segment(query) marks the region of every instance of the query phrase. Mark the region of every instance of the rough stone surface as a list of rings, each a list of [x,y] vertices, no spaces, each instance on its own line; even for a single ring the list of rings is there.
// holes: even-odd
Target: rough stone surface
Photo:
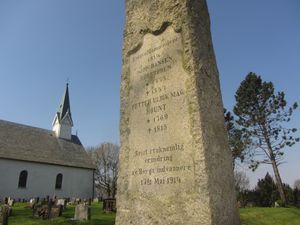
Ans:
[[[8,205],[11,207],[15,206],[14,205],[14,200],[12,199],[8,199]]]
[[[76,206],[75,211],[74,219],[77,220],[81,221],[84,220],[90,220],[91,215],[91,211],[89,206],[84,204],[80,204]]]
[[[0,225],[8,225],[9,209],[10,208],[6,205],[2,205],[2,207],[0,204]]]
[[[63,206],[62,205],[58,205],[56,206],[52,206],[50,211],[49,214],[49,219],[50,219],[62,216],[63,208]]]
[[[124,33],[123,60],[121,91],[121,145],[117,200],[117,225],[153,225],[180,225],[184,224],[195,225],[240,225],[234,190],[231,157],[225,133],[222,103],[217,69],[212,44],[210,30],[210,24],[206,0],[126,0],[126,25]]]

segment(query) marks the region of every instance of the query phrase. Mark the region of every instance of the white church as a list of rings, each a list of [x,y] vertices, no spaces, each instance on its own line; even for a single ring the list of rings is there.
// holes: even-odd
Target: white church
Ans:
[[[80,198],[84,199],[93,198],[94,190],[94,166],[92,162],[77,136],[72,134],[72,130],[73,124],[70,107],[68,84],[67,85],[59,109],[54,118],[53,123],[53,130],[48,130],[15,123],[7,121],[0,120],[0,199],[7,197],[11,197],[17,199],[29,199],[35,197],[43,198],[56,196],[60,198]]]

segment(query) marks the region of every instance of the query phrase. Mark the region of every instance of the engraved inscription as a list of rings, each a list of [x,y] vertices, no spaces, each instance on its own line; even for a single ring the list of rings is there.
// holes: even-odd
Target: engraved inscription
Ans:
[[[130,56],[129,64],[130,68],[130,80],[132,87],[130,91],[130,108],[131,106],[129,143],[131,149],[129,159],[131,162],[128,173],[129,177],[129,185],[138,191],[149,192],[155,191],[155,187],[159,188],[161,194],[168,194],[171,187],[175,190],[183,188],[187,190],[193,186],[193,155],[191,149],[191,137],[189,134],[189,127],[188,108],[186,100],[186,91],[185,82],[188,76],[183,67],[182,51],[183,51],[181,34],[175,32],[172,28],[168,28],[165,32],[158,36],[147,34],[144,38],[143,45],[139,51]]]

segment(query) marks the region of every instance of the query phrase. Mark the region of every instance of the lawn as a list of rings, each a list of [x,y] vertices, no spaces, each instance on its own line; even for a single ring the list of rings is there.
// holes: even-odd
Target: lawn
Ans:
[[[91,210],[91,220],[84,222],[77,222],[70,219],[74,217],[75,206],[68,206],[66,210],[63,212],[63,216],[61,217],[49,220],[44,220],[37,218],[33,218],[31,209],[24,208],[25,204],[21,203],[16,203],[13,209],[13,215],[9,219],[9,225],[78,225],[115,225],[115,213],[104,213],[102,210],[102,203],[93,203]]]
[[[243,225],[300,225],[300,209],[294,208],[246,208],[240,210],[240,214],[242,222]]]
[[[50,220],[44,220],[36,218],[32,218],[31,211],[32,210],[24,208],[25,204],[21,203],[16,203],[13,209],[13,215],[9,219],[9,225],[115,225],[115,213],[107,214],[102,211],[102,203],[92,203],[91,219],[90,221],[82,222],[76,222],[71,220],[74,216],[75,206],[69,206],[65,212],[64,212],[62,217],[57,218]],[[292,208],[246,208],[240,210],[242,225],[300,225],[300,209]]]

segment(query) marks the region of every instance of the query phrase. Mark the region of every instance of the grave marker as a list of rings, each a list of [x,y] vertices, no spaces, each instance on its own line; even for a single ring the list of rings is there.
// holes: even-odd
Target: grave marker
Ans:
[[[232,160],[228,146],[224,125],[223,108],[219,84],[219,79],[211,40],[209,16],[205,0],[158,0],[154,1],[142,0],[126,0],[126,7],[127,16],[124,37],[122,78],[121,87],[121,122],[120,129],[121,139],[120,164],[118,183],[116,225],[124,225],[155,224],[159,225],[172,224],[240,225],[233,181]]]
[[[78,204],[77,206],[76,204],[74,219],[77,220],[81,221],[84,220],[90,220],[91,214],[91,210],[89,206],[85,204]]]

